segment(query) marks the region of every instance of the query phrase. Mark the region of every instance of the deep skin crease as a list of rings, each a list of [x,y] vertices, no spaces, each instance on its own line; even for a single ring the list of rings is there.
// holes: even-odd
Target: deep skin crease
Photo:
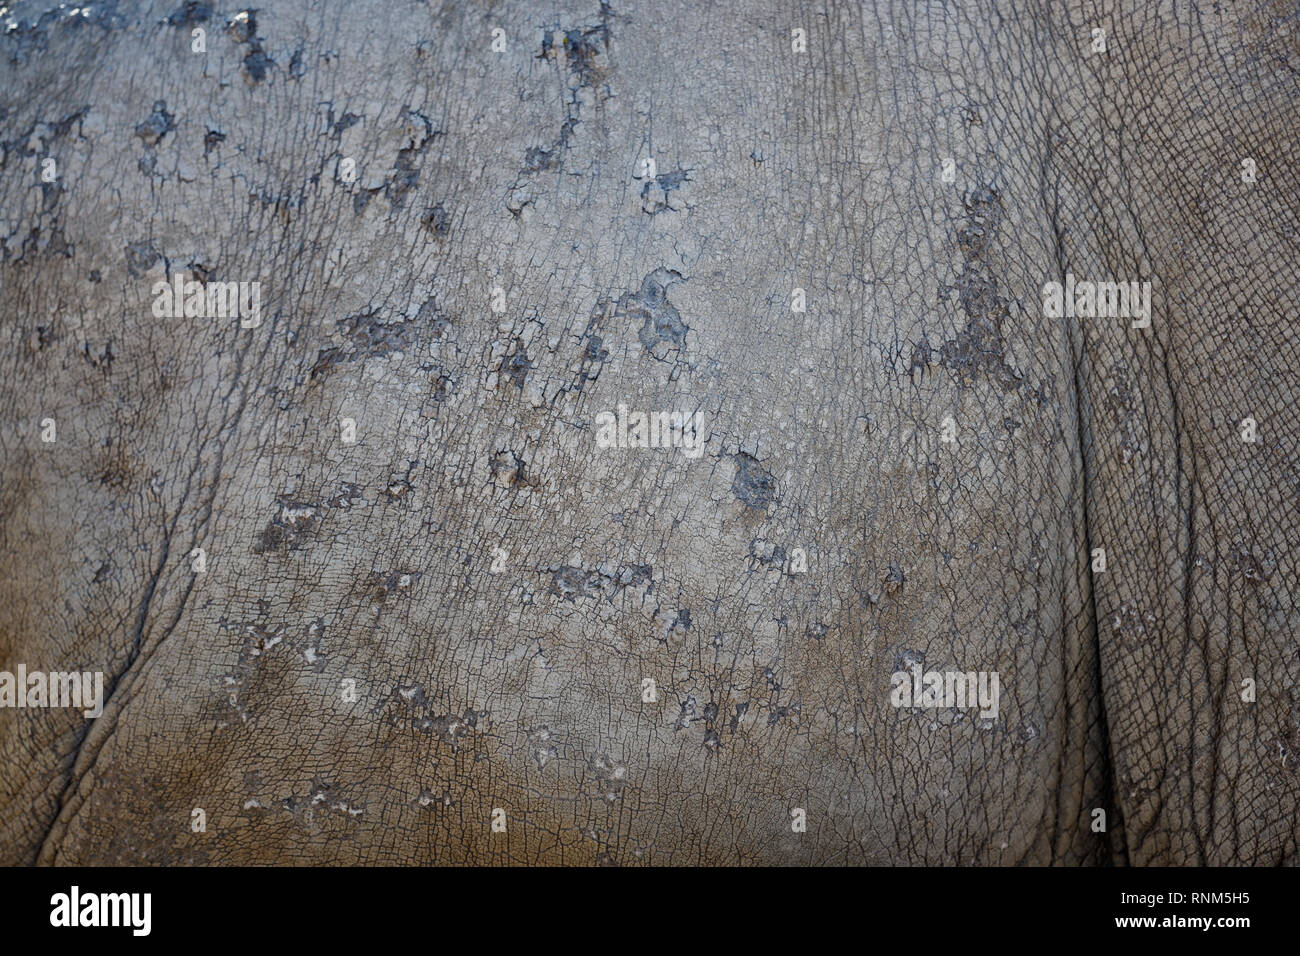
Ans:
[[[275,0],[249,15],[201,4],[95,4],[75,13],[19,3],[0,41],[0,421],[0,667],[105,671],[103,717],[67,709],[0,709],[0,863],[1293,864],[1300,779],[1296,373],[1300,30],[1288,4],[1142,3],[390,3]],[[1040,289],[1066,275],[1152,284],[1152,324],[1044,317]],[[889,706],[890,674],[912,666],[1000,675],[999,715]],[[153,317],[149,289],[177,272],[200,281],[261,282],[261,322]],[[596,448],[595,416],[619,407],[702,414],[705,450]]]

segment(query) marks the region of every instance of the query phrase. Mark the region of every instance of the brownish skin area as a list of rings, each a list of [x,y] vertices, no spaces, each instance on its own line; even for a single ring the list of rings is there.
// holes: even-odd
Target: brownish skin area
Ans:
[[[226,28],[238,9],[96,7],[78,16],[20,5],[0,43],[0,279],[4,308],[0,409],[0,669],[105,671],[105,711],[0,709],[0,862],[11,864],[941,864],[1271,864],[1296,862],[1300,703],[1297,583],[1297,310],[1300,24],[1291,5],[788,3],[275,3]],[[262,323],[153,317],[152,283],[174,272],[263,284]],[[891,707],[890,674],[909,664],[1000,674],[1000,715]],[[1065,275],[1152,282],[1153,320],[1044,318],[1040,289]],[[597,449],[595,418],[617,408],[703,412],[705,451]]]

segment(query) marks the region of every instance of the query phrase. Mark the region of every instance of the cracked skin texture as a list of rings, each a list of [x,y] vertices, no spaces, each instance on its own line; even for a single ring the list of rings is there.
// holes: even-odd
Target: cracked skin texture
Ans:
[[[0,43],[4,300],[0,496],[0,667],[105,670],[105,712],[0,709],[0,861],[12,864],[758,864],[1271,864],[1296,862],[1300,748],[1295,304],[1297,300],[1297,22],[1286,6],[985,4],[592,4],[273,3],[226,29],[237,8],[95,5],[76,18],[21,4]],[[997,670],[1003,691],[999,718],[889,707],[889,674],[914,659],[933,669]],[[1063,274],[1153,282],[1153,324],[1043,319],[1038,289]],[[263,322],[152,318],[150,286],[167,271],[263,283]],[[618,407],[704,413],[705,454],[595,449],[593,420]],[[1109,54],[1088,50],[1096,24],[1108,28]],[[790,27],[809,30],[807,53],[790,53]],[[654,186],[634,177],[645,155],[658,162]],[[57,158],[58,182],[40,184],[40,158]],[[1245,415],[1261,423],[1259,444],[1239,440]],[[189,52],[192,26],[207,28],[207,54]],[[946,416],[958,423],[956,447],[937,441]],[[57,419],[57,444],[39,442],[43,417]],[[793,548],[807,552],[807,574],[788,573]],[[807,290],[807,314],[789,311],[793,287]],[[339,419],[356,420],[357,443],[340,442]],[[507,31],[507,52],[488,51],[494,25]],[[1260,168],[1253,186],[1237,174],[1247,154]],[[791,832],[790,808],[807,810],[807,832]],[[342,157],[356,160],[355,184],[336,175]],[[1108,570],[1089,572],[1094,547],[1106,548]]]

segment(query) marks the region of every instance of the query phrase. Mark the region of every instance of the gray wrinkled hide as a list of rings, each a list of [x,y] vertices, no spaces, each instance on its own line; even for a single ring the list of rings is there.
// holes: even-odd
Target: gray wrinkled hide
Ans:
[[[96,3],[75,12],[18,4],[0,41],[3,467],[0,471],[0,668],[104,670],[107,702],[97,721],[70,709],[0,710],[0,863],[1271,863],[1296,861],[1300,707],[1297,595],[1297,116],[1300,34],[1288,5],[958,4],[272,2],[239,20],[237,8]],[[999,716],[890,706],[890,674],[911,665],[1001,675]],[[1040,288],[1065,275],[1153,282],[1153,321],[1044,318]],[[176,272],[212,281],[261,281],[263,322],[153,317],[152,284]],[[618,408],[701,413],[704,450],[597,448],[595,420]],[[1108,30],[1108,53],[1090,50],[1096,25]]]

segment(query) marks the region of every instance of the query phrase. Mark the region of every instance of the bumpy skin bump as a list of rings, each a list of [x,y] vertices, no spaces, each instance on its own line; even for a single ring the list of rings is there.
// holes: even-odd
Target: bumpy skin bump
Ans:
[[[1296,398],[1298,34],[1288,5],[975,5],[633,2],[494,5],[276,1],[245,17],[206,5],[14,6],[0,44],[3,349],[0,355],[0,666],[106,671],[106,712],[0,709],[0,863],[555,863],[1260,864],[1296,861],[1300,709]],[[929,668],[998,671],[1003,689],[1000,716],[891,708],[889,674],[920,660]],[[1066,273],[1153,281],[1154,323],[1043,318],[1039,288]],[[179,270],[216,281],[261,280],[263,323],[152,317],[151,283]],[[704,413],[705,454],[595,448],[593,419],[619,406]],[[1258,419],[1261,442],[1242,443],[1237,423]],[[1108,53],[1090,52],[1095,25],[1108,29]],[[58,442],[39,442],[44,417],[57,419]],[[1237,174],[1243,156],[1259,164],[1253,186]],[[1093,576],[1088,554],[1101,546],[1109,568]],[[794,26],[808,30],[807,52],[790,51]],[[45,156],[57,158],[58,181],[40,182]],[[806,289],[808,312],[790,312],[793,288]],[[193,28],[206,29],[207,53],[190,52]],[[958,443],[937,440],[950,415]]]

